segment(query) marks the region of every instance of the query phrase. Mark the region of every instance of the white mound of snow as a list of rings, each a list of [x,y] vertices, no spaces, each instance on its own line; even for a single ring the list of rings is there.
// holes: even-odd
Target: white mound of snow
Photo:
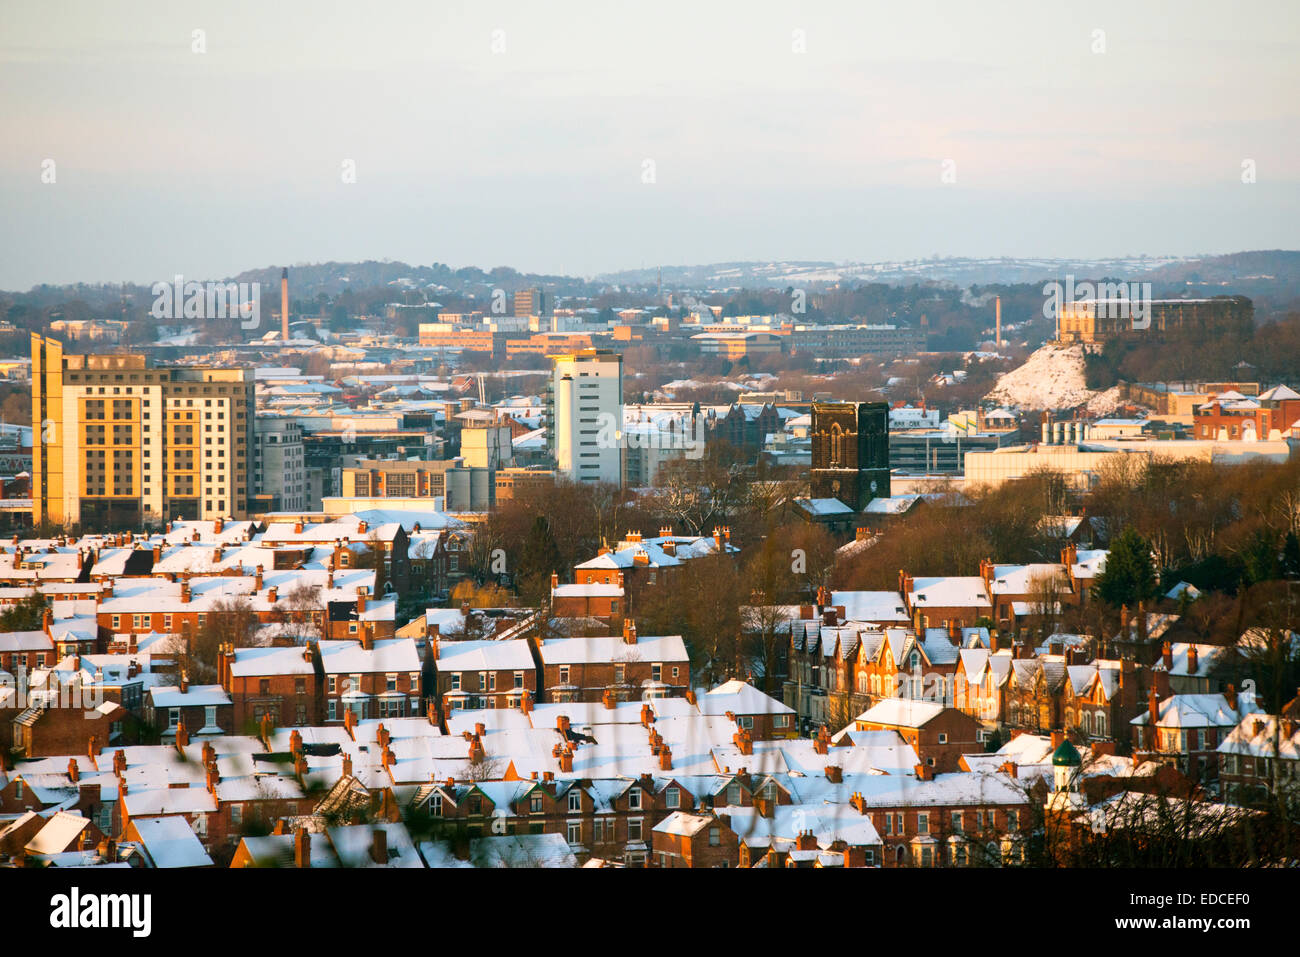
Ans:
[[[1023,365],[1001,376],[993,390],[985,397],[986,401],[1022,409],[1056,410],[1073,408],[1098,400],[1103,408],[1108,403],[1102,399],[1114,391],[1111,408],[1118,404],[1118,389],[1098,394],[1085,386],[1083,345],[1064,346],[1048,344],[1033,352]],[[1104,412],[1104,408],[1093,410],[1090,406],[1089,411]]]

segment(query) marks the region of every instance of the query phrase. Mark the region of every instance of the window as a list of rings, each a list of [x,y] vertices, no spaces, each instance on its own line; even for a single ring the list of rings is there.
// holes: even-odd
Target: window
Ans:
[[[614,684],[621,685],[625,683],[625,677],[626,669],[624,664],[616,664],[614,667]]]
[[[521,689],[524,687],[524,675],[522,671],[516,671],[513,676],[514,684],[514,688]]]
[[[567,822],[566,831],[566,838],[569,844],[574,845],[580,844],[582,839],[582,822],[579,820],[571,820]]]
[[[929,833],[929,818],[927,812],[919,812],[917,817],[918,829],[918,833],[924,835]]]
[[[773,717],[773,726],[777,728],[785,728],[789,726],[789,715],[777,715]]]
[[[242,804],[236,803],[230,804],[230,822],[232,826],[240,826],[243,822],[243,809]]]
[[[568,794],[568,812],[579,812],[582,810],[581,791],[574,787]]]
[[[179,722],[180,712],[180,708],[169,708],[168,727],[169,731],[174,731],[177,727]]]
[[[628,821],[628,842],[635,842],[643,840],[642,829],[642,818],[630,818]]]
[[[640,789],[634,787],[629,792],[628,797],[630,810],[640,810],[642,807],[642,793]]]
[[[215,705],[205,706],[205,717],[204,726],[208,728],[215,727],[217,723],[217,708]]]
[[[662,680],[662,664],[658,663],[654,663],[651,667],[651,679],[657,682]]]
[[[680,807],[680,790],[675,787],[669,787],[665,793],[665,799],[666,807],[670,809],[676,809]]]
[[[959,834],[963,833],[962,818],[962,812],[957,811],[952,813],[952,829],[954,833]]]
[[[543,812],[543,801],[541,795],[535,794],[531,796],[530,803],[530,813],[539,814]]]
[[[454,672],[451,675],[451,686],[452,690],[460,690],[461,686],[461,677],[460,673]]]
[[[752,730],[753,726],[753,720],[752,716],[739,716],[738,721],[740,728],[747,730]]]
[[[938,735],[938,744],[948,744],[948,734],[941,731]]]
[[[709,847],[717,847],[721,845],[720,836],[720,829],[716,827],[711,827],[709,830]]]
[[[559,671],[559,684],[569,684],[569,666],[560,666]]]
[[[741,801],[741,792],[739,784],[732,784],[728,786],[726,794],[726,803],[730,806],[739,806]]]

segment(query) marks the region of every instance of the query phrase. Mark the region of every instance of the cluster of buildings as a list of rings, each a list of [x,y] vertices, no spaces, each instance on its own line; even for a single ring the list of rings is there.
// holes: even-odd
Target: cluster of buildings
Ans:
[[[1113,636],[1048,633],[1044,624],[1086,596],[1107,555],[1066,545],[1059,563],[1013,566],[984,562],[972,577],[926,578],[901,573],[897,592],[821,592],[815,604],[749,614],[775,622],[786,644],[776,698],[740,678],[698,688],[682,637],[639,635],[631,609],[638,591],[687,573],[694,559],[736,551],[725,527],[705,536],[633,533],[572,569],[572,585],[553,577],[549,610],[430,607],[404,622],[397,605],[416,575],[447,574],[448,552],[463,529],[369,513],[325,523],[177,522],[160,535],[10,541],[0,554],[0,603],[10,610],[42,597],[40,628],[0,633],[0,730],[8,767],[0,772],[0,863],[12,866],[283,867],[639,866],[656,867],[942,867],[1020,863],[1031,835],[1043,826],[1091,829],[1123,795],[1252,801],[1280,775],[1300,785],[1300,700],[1270,716],[1226,678],[1235,649],[1176,640],[1177,615],[1138,608]],[[417,541],[433,542],[438,568],[414,566]]]

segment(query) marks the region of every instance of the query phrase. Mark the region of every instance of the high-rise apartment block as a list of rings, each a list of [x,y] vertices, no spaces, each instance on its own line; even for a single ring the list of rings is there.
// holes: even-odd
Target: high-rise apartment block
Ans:
[[[154,367],[141,355],[65,355],[61,342],[34,334],[31,340],[34,443],[32,485],[34,523],[79,524],[95,528],[126,528],[178,519],[243,518],[247,511],[255,403],[253,375],[248,370],[199,367]]]
[[[623,387],[621,354],[605,350],[590,349],[566,355],[552,355],[553,372],[547,400],[552,450],[557,472],[575,481],[623,484]]]
[[[270,497],[270,508],[282,511],[304,510],[311,507],[305,463],[305,454],[302,427],[298,422],[279,416],[262,415],[255,419],[255,437],[253,471],[253,488],[259,494]]]

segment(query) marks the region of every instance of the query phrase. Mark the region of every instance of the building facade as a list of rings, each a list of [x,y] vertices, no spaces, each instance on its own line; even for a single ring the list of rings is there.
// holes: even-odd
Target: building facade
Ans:
[[[249,370],[196,367],[153,368],[143,355],[68,355],[59,341],[32,334],[33,427],[42,440],[33,444],[33,521],[110,527],[135,527],[150,521],[246,516],[250,488],[249,476],[253,442],[254,382]]]
[[[838,499],[853,510],[860,511],[874,498],[890,496],[888,405],[884,403],[836,403],[813,403],[810,437],[812,445],[811,494],[814,499]]]
[[[573,354],[553,356],[553,373],[548,402],[548,418],[557,472],[574,481],[622,485],[623,475],[622,457],[623,393],[622,355],[602,350],[587,350]]]

